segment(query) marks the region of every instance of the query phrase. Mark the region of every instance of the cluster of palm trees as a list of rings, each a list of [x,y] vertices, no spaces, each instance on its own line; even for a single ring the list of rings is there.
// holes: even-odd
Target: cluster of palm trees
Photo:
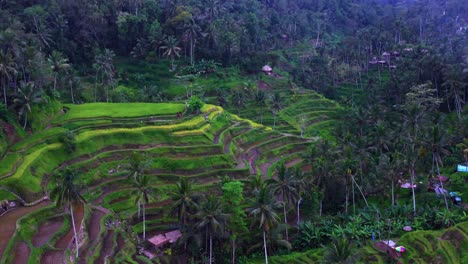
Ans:
[[[288,169],[283,165],[279,165],[273,179],[265,181],[261,176],[252,176],[246,183],[246,190],[243,189],[243,183],[224,179],[220,184],[221,189],[211,190],[209,195],[195,191],[193,184],[183,177],[176,185],[175,190],[169,195],[172,202],[172,210],[178,217],[180,226],[184,234],[179,243],[183,249],[197,247],[201,246],[204,237],[206,241],[205,250],[209,251],[209,262],[213,262],[213,238],[217,239],[217,246],[225,242],[231,242],[232,263],[235,263],[236,248],[247,249],[246,253],[262,248],[267,262],[269,253],[278,247],[285,247],[291,249],[288,230],[289,223],[288,216],[292,216],[291,212],[301,207],[297,206],[299,199],[307,194],[309,179],[298,170]],[[258,240],[251,238],[255,234],[254,229],[261,232]],[[240,186],[237,192],[230,192],[232,185]],[[282,210],[284,223],[282,225],[279,215]],[[225,247],[217,247],[222,251]],[[285,237],[281,234],[284,230]]]
[[[277,114],[286,106],[285,104],[286,98],[279,91],[271,91],[265,90],[255,87],[255,85],[251,83],[244,83],[244,85],[236,89],[232,89],[229,93],[224,89],[216,89],[216,97],[218,104],[224,107],[230,106],[236,109],[238,115],[240,115],[240,111],[250,104],[254,104],[254,106],[259,108],[258,122],[263,124],[264,111],[270,111],[273,117],[273,126],[275,129]]]

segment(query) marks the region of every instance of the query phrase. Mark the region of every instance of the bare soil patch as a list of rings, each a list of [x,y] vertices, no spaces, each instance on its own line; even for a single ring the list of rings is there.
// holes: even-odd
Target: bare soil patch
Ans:
[[[33,236],[32,242],[35,248],[36,247],[40,247],[48,242],[52,237],[60,228],[63,224],[63,219],[58,217],[51,219],[44,223],[40,223],[38,231],[37,234]]]
[[[15,256],[13,262],[13,263],[18,264],[28,263],[28,259],[31,251],[29,247],[26,243],[26,242],[23,241],[15,248],[14,253],[15,251]]]

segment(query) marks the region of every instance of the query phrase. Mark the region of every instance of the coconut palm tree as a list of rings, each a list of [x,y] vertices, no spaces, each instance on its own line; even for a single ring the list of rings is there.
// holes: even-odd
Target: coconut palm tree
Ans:
[[[54,84],[53,89],[56,90],[56,86],[58,77],[60,72],[66,71],[67,69],[71,67],[72,66],[68,63],[68,59],[63,57],[64,56],[60,53],[61,52],[53,51],[49,57],[48,56],[47,61],[53,73],[54,79]]]
[[[71,170],[66,170],[63,174],[60,183],[52,190],[51,194],[51,198],[56,201],[56,207],[60,208],[64,207],[69,209],[72,218],[72,222],[75,242],[76,248],[76,259],[79,255],[78,244],[78,240],[75,223],[73,209],[75,205],[82,203],[86,203],[85,199],[81,196],[80,191],[81,186],[76,184],[77,174]]]
[[[259,227],[263,232],[263,241],[265,258],[266,264],[268,264],[267,237],[267,235],[273,227],[277,225],[279,218],[275,211],[279,204],[273,199],[269,190],[266,185],[262,185],[254,200],[252,206],[248,209],[249,215],[254,216],[259,223]]]
[[[276,195],[280,195],[282,200],[285,227],[286,240],[289,240],[288,231],[287,212],[286,208],[289,203],[294,204],[297,199],[298,193],[297,184],[297,180],[294,176],[294,174],[285,167],[282,163],[276,170],[275,177],[267,181],[271,189],[272,193]]]
[[[247,99],[245,93],[242,89],[236,89],[232,91],[232,98],[231,100],[233,105],[236,106],[237,110],[237,114],[240,115],[240,109],[245,107],[245,104]]]
[[[257,90],[254,95],[254,99],[258,107],[259,105],[260,109],[260,123],[263,124],[263,107],[265,106],[266,102],[266,96],[265,92],[261,90]]]
[[[23,128],[25,129],[27,125],[28,117],[28,112],[31,113],[33,104],[45,102],[45,100],[42,96],[42,91],[36,88],[34,82],[28,82],[26,83],[22,81],[18,90],[18,93],[14,96],[16,97],[13,102],[16,108],[19,108],[18,112],[19,116],[23,118],[24,122]]]
[[[8,108],[7,93],[8,83],[17,72],[16,68],[16,65],[11,55],[8,53],[0,50],[0,85],[2,86],[3,90],[3,94],[5,106],[5,108]]]
[[[276,125],[276,117],[278,112],[284,107],[283,104],[284,103],[283,100],[278,92],[275,92],[271,98],[270,104],[270,108],[274,118],[274,129]]]
[[[445,147],[446,144],[445,139],[444,130],[439,128],[439,123],[429,128],[430,138],[429,146],[432,151],[432,174],[433,176],[436,168],[437,176],[441,175],[440,174],[440,166],[443,166],[442,155],[449,155],[450,153]],[[447,193],[443,192],[444,200],[447,210],[449,210],[446,194]],[[442,180],[439,177],[439,182],[442,189],[444,188]]]
[[[169,195],[172,202],[171,209],[177,211],[178,218],[181,225],[187,225],[187,217],[191,209],[197,208],[197,203],[196,203],[198,196],[193,187],[193,184],[185,178],[180,177],[178,182],[176,183],[176,187],[174,191],[172,191]]]
[[[222,231],[227,221],[228,215],[223,212],[223,208],[222,203],[220,199],[214,196],[208,196],[206,201],[202,204],[199,210],[195,216],[198,221],[195,226],[197,230],[204,230],[209,237],[209,263],[211,264],[213,260],[212,255],[212,239],[214,235],[218,232]]]
[[[163,56],[169,57],[171,60],[171,66],[173,72],[175,69],[174,63],[175,57],[180,57],[179,51],[180,53],[181,48],[176,45],[178,45],[178,41],[175,37],[171,36],[168,36],[165,41],[165,45],[164,45],[159,48],[165,50],[165,52],[163,54]]]
[[[146,215],[145,206],[154,195],[155,191],[155,190],[150,184],[150,178],[145,175],[141,177],[140,176],[139,180],[135,181],[134,185],[135,189],[132,193],[135,197],[135,204],[136,202],[139,206],[140,202],[142,204],[143,212],[143,240],[146,240]]]
[[[103,82],[106,89],[106,102],[109,102],[109,86],[114,87],[115,82],[114,78],[115,72],[115,68],[113,62],[114,56],[115,58],[115,54],[112,50],[106,49],[101,53],[97,54],[95,58],[95,62],[93,66],[96,72],[96,83],[99,75],[101,77]],[[97,97],[95,90],[95,101]]]
[[[140,182],[140,178],[144,171],[148,165],[149,164],[145,161],[140,152],[135,151],[130,155],[129,160],[129,164],[127,165],[128,177],[129,181],[132,177],[133,179],[133,183],[135,183]],[[141,208],[140,204],[140,200],[138,200],[138,219],[140,219],[140,210]]]
[[[185,31],[184,35],[189,39],[190,45],[190,65],[194,65],[195,48],[196,44],[196,40],[199,34],[203,34],[201,32],[201,28],[195,19],[191,18],[185,25]]]

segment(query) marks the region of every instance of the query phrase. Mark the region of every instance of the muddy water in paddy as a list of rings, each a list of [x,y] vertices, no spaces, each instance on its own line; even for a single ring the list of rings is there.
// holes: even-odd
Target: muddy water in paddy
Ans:
[[[27,214],[51,204],[49,201],[45,201],[37,205],[30,207],[21,207],[13,210],[0,217],[0,256],[3,256],[3,253],[9,241],[13,235],[16,229],[16,224],[17,220]]]

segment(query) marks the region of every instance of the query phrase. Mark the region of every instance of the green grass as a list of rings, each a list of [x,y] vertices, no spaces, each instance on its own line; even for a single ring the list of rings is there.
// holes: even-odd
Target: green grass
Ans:
[[[11,152],[4,156],[3,159],[0,160],[0,178],[4,176],[9,173],[11,173],[15,166],[21,159],[21,155],[17,153]]]
[[[56,119],[54,123],[58,123],[81,119],[89,119],[101,117],[118,118],[140,117],[175,114],[183,111],[185,107],[183,104],[165,103],[160,103],[156,104],[152,103],[90,103],[79,105],[68,104],[64,106],[69,109],[67,113]]]

